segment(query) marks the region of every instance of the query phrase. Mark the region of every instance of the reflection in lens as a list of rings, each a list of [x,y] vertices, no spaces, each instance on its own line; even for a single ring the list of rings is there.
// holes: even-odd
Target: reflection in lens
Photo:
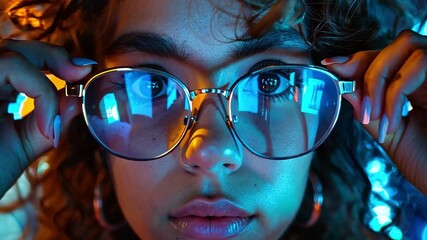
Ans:
[[[329,131],[334,122],[339,102],[339,95],[335,80],[327,73],[323,71],[306,67],[292,67],[288,66],[261,71],[241,80],[235,85],[231,99],[231,113],[236,121],[233,122],[233,127],[237,135],[249,149],[264,157],[283,158],[293,157],[310,151],[323,141],[324,137]],[[268,81],[264,80],[268,75]]]
[[[102,97],[100,104],[100,109],[101,115],[103,119],[106,119],[108,124],[112,124],[120,121],[120,117],[118,111],[117,101],[114,94],[110,93],[109,93]]]
[[[173,147],[179,141],[187,126],[182,122],[190,113],[187,94],[179,82],[170,76],[155,71],[151,72],[139,69],[107,72],[97,77],[86,87],[85,98],[85,112],[90,130],[107,149],[121,156],[133,159],[151,159],[163,154]]]

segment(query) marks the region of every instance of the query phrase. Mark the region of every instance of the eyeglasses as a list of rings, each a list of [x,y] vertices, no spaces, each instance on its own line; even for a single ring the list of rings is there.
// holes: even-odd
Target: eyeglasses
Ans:
[[[189,90],[182,81],[163,71],[147,68],[117,68],[106,70],[92,77],[85,86],[66,84],[66,95],[83,97],[82,107],[85,120],[91,133],[100,144],[111,153],[122,158],[141,161],[157,159],[171,152],[181,141],[197,120],[197,114],[192,105],[192,101],[200,94],[220,94],[228,100],[228,112],[224,121],[235,137],[252,153],[263,158],[281,160],[298,157],[316,149],[328,136],[337,120],[341,103],[341,95],[355,91],[355,81],[339,81],[337,77],[325,69],[310,65],[284,65],[264,68],[248,74],[238,79],[227,89],[214,88]]]

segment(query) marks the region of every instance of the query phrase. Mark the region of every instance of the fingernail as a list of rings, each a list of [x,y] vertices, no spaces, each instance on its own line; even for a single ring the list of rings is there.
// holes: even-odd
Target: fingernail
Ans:
[[[335,57],[326,58],[321,61],[321,64],[325,66],[335,64],[341,64],[345,63],[350,60],[350,57],[346,56],[333,56]]]
[[[367,125],[365,124],[369,124],[370,120],[371,110],[371,105],[369,96],[365,96],[362,101],[361,112],[362,115],[361,116],[362,124]]]
[[[61,131],[61,127],[62,123],[60,115],[56,115],[54,120],[53,127],[53,132],[54,148],[56,148],[58,147]]]
[[[42,133],[45,138],[46,136],[46,139],[52,140],[54,136],[54,120],[56,119],[54,119],[48,123],[45,127],[45,129],[44,133]]]
[[[384,143],[385,138],[388,128],[389,122],[386,114],[384,114],[381,119],[380,121],[379,130],[378,142],[380,143]]]
[[[408,115],[409,111],[413,110],[412,109],[412,106],[408,99],[406,99],[402,109],[401,117],[402,115],[402,117],[406,117]]]
[[[76,66],[84,66],[95,65],[98,63],[95,61],[90,59],[78,57],[75,57],[71,59],[72,64]]]

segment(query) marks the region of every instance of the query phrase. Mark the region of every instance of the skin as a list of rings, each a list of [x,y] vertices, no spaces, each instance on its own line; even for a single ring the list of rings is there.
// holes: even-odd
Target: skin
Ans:
[[[211,199],[226,198],[254,216],[252,222],[234,239],[276,239],[283,233],[292,221],[298,209],[304,191],[312,154],[287,161],[270,161],[255,156],[234,140],[224,121],[226,115],[224,102],[214,95],[201,95],[195,99],[193,107],[199,110],[198,120],[175,150],[166,156],[156,160],[147,162],[133,162],[109,154],[109,163],[120,206],[129,224],[142,239],[185,239],[189,238],[173,227],[169,220],[170,214],[186,203],[196,198]],[[221,87],[229,85],[239,77],[243,75],[256,63],[268,59],[276,59],[290,63],[309,63],[308,52],[297,52],[275,48],[241,58],[232,57],[231,52],[237,43],[226,43],[226,37],[218,39],[219,33],[228,36],[234,36],[235,18],[223,13],[216,19],[217,8],[205,2],[193,1],[190,6],[189,2],[163,1],[123,1],[118,6],[117,13],[122,16],[119,20],[115,38],[130,32],[151,32],[169,35],[178,46],[185,45],[189,56],[185,61],[157,56],[140,51],[125,52],[108,56],[106,60],[106,67],[157,64],[181,80],[191,89],[205,87]],[[237,4],[231,5],[225,1],[220,5],[239,9]],[[208,30],[210,25],[217,26],[212,32]],[[239,25],[238,31],[244,31],[243,26]],[[183,160],[188,166],[179,164]],[[204,15],[199,14],[201,8]]]
[[[186,238],[169,226],[167,219],[169,213],[194,197],[226,197],[255,216],[255,220],[238,236],[275,239],[282,233],[292,220],[300,201],[311,156],[280,162],[267,161],[251,155],[239,144],[234,142],[223,121],[225,114],[221,101],[215,96],[203,95],[194,100],[194,107],[199,109],[200,119],[175,151],[162,159],[150,162],[131,162],[111,156],[109,162],[121,205],[128,220],[137,233],[144,238],[171,237]],[[336,74],[357,81],[358,89],[355,94],[345,96],[353,105],[357,119],[371,119],[364,127],[378,140],[382,116],[387,116],[386,136],[382,145],[405,177],[423,193],[427,195],[427,147],[427,131],[425,121],[427,114],[426,100],[427,38],[410,31],[403,31],[392,43],[382,50],[357,52],[345,60],[333,58],[325,60],[324,65]],[[59,133],[54,134],[53,120],[57,115],[61,116],[63,129],[67,128],[70,119],[82,112],[78,98],[66,98],[57,91],[40,69],[48,70],[56,76],[69,82],[81,81],[90,71],[91,66],[75,66],[70,60],[71,56],[62,48],[39,42],[3,39],[0,44],[0,146],[2,173],[0,177],[0,197],[8,190],[31,162],[53,146],[54,138],[59,138]],[[226,44],[223,40],[234,36],[236,20],[225,17],[211,17],[213,13],[210,4],[193,3],[193,12],[166,1],[158,2],[121,1],[117,8],[119,23],[114,35],[116,39],[122,33],[139,30],[167,33],[181,44],[189,45],[191,54],[187,61],[159,57],[152,54],[132,53],[110,55],[104,64],[108,67],[146,63],[160,64],[180,79],[191,89],[202,87],[223,87],[247,72],[255,63],[272,57],[290,63],[308,63],[308,55],[286,49],[273,49],[240,59],[229,56],[229,50],[234,43]],[[10,115],[4,114],[14,91],[19,91],[35,99],[35,111],[19,122],[13,121]],[[406,97],[410,100],[414,108],[403,121],[399,113]],[[361,101],[367,95],[372,111],[366,111]],[[236,32],[241,32],[245,29],[239,25]],[[179,165],[183,160],[188,166]],[[226,9],[236,9],[230,5]],[[275,207],[267,209],[267,205]]]
[[[370,119],[364,125],[365,129],[375,138],[379,138],[381,126],[386,132],[382,146],[405,177],[423,193],[427,195],[427,179],[425,174],[427,170],[427,150],[426,146],[427,138],[427,127],[424,122],[427,116],[426,80],[427,76],[427,37],[409,30],[403,30],[392,43],[382,50],[358,52],[348,57],[347,61],[335,62],[331,61],[326,67],[344,78],[357,79],[359,88],[354,94],[344,96],[354,107],[355,117],[362,122],[363,118]],[[401,114],[405,99],[410,100],[413,110],[403,119]],[[371,111],[366,111],[362,103],[364,97],[368,97],[368,103],[371,107]]]

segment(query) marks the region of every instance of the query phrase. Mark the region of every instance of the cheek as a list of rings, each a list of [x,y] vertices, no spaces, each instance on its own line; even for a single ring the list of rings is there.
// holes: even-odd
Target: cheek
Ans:
[[[156,229],[164,229],[168,227],[167,210],[172,203],[168,193],[174,186],[169,181],[165,181],[167,175],[174,174],[170,172],[173,167],[170,163],[173,161],[161,161],[137,162],[120,159],[111,155],[109,161],[109,165],[118,201],[121,209],[127,221],[137,234],[141,237],[148,237],[147,233],[157,238],[161,237]]]
[[[279,161],[264,162],[263,166],[258,166],[259,171],[263,171],[263,180],[266,184],[263,188],[259,190],[259,200],[258,204],[259,210],[262,214],[260,219],[261,223],[265,229],[273,234],[270,237],[280,236],[287,228],[290,225],[299,209],[306,186],[310,163],[312,158],[312,154],[307,155],[293,160]]]

